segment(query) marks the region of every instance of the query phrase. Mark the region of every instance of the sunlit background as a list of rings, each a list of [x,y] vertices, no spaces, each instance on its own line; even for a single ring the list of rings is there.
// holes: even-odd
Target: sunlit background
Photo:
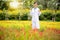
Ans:
[[[11,2],[10,3],[10,7],[13,8],[17,8],[23,5],[23,2],[15,0]]]
[[[10,7],[14,8],[18,8],[19,4],[17,1],[12,1],[14,2],[10,2]]]
[[[23,14],[23,18],[26,17],[26,20],[29,19],[29,13],[30,13],[30,11],[33,8],[33,4],[35,1],[38,2],[39,5],[38,5],[38,7],[43,15],[44,14],[43,16],[41,16],[42,18],[39,19],[42,20],[43,17],[43,20],[47,20],[48,19],[48,20],[52,20],[53,19],[55,20],[55,16],[57,20],[60,20],[59,17],[57,19],[56,14],[59,15],[58,13],[60,13],[60,1],[58,0],[56,1],[56,0],[47,0],[45,1],[45,0],[8,0],[6,1],[6,0],[0,1],[0,13],[5,13],[5,14],[8,14],[6,15],[7,18],[9,18],[7,17],[8,15],[19,15],[20,17],[22,17]],[[44,18],[45,17],[44,15],[45,15],[45,13],[50,13],[52,15],[50,16],[47,14],[48,15],[47,18]],[[16,16],[18,20],[18,17]],[[48,16],[50,17],[48,18]],[[15,19],[15,17],[14,18]],[[3,18],[2,18],[3,19]],[[20,18],[19,18],[20,19]],[[21,18],[22,19],[22,18]]]

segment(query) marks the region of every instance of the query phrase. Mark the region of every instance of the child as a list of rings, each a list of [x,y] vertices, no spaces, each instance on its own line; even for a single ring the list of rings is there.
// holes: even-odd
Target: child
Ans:
[[[33,6],[35,7],[31,9],[33,10],[30,11],[30,15],[32,16],[32,29],[34,29],[35,31],[35,29],[39,30],[40,29],[39,22],[39,16],[41,13],[38,7],[38,3],[36,2],[35,1]]]

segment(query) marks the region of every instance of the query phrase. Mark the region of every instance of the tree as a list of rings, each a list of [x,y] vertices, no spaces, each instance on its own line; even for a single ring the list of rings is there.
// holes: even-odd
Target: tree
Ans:
[[[5,18],[7,21],[8,17],[8,13],[7,12],[8,8],[7,1],[0,1],[0,8],[3,12],[4,14],[5,12]]]
[[[58,3],[57,10],[60,10],[60,0],[58,0],[58,1],[57,5]]]
[[[34,0],[24,0],[23,3],[23,7],[26,8],[31,8],[34,2]]]
[[[55,20],[56,15],[55,15],[57,8],[57,1],[55,0],[51,0],[48,2],[47,6],[48,4],[47,8],[48,6],[48,9],[55,10],[55,12],[53,12],[52,19],[54,22]]]
[[[0,9],[3,10],[3,9],[8,10],[8,7],[6,2],[4,1],[0,1]]]

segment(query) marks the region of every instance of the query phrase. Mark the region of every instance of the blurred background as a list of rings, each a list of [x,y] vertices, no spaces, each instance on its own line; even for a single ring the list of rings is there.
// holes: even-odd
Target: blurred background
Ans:
[[[33,7],[33,3],[36,1],[37,1],[39,5],[38,8],[39,6],[41,13],[42,11],[41,17],[40,15],[39,20],[48,20],[52,21],[50,20],[55,21],[60,21],[60,0],[4,0],[0,0],[0,20],[30,20],[31,18],[29,15],[31,7],[32,9]]]

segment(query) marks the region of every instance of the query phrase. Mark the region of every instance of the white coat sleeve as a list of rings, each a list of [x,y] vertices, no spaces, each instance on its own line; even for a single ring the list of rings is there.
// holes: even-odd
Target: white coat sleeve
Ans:
[[[40,17],[41,13],[40,9],[38,9],[38,10],[38,14]]]
[[[39,17],[41,14],[41,10],[39,13]]]

